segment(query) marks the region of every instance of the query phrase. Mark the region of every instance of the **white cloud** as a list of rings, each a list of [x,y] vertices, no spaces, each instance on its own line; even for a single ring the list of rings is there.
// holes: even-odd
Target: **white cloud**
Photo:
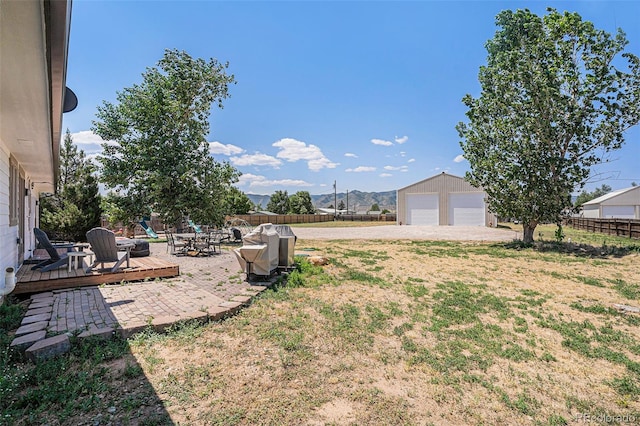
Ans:
[[[376,167],[366,166],[358,166],[360,167],[353,168],[349,168],[344,171],[346,172],[372,172],[376,170]]]
[[[357,158],[359,157],[355,154],[351,153],[345,153],[344,156],[347,157]]]
[[[228,156],[240,154],[244,152],[245,150],[241,148],[231,144],[223,144],[217,141],[209,142],[209,154],[220,154]]]
[[[395,139],[396,143],[400,144],[404,144],[409,139],[408,136],[404,136],[400,137],[396,136]]]
[[[85,130],[87,131],[82,131],[74,133],[71,133],[72,140],[76,145],[95,144],[100,144],[104,142],[104,140],[100,136],[95,134],[89,130]]]
[[[260,175],[248,174],[243,174],[239,179],[238,186],[247,186],[251,188],[261,187],[280,186],[309,187],[314,185],[302,180],[286,179],[274,180],[268,179],[264,176]]]
[[[86,153],[88,158],[92,159],[91,158],[102,153],[102,144],[105,143],[110,144],[110,145],[115,143],[111,141],[105,141],[99,136],[95,134],[92,131],[88,130],[74,133],[71,133],[72,140],[75,145],[80,149]]]
[[[459,155],[455,157],[453,161],[457,163],[459,163],[465,161],[465,159],[463,155]]]
[[[391,146],[394,144],[390,141],[379,139],[371,139],[371,143],[375,145],[387,146]]]
[[[408,166],[407,165],[404,165],[400,166],[384,166],[384,169],[390,171],[406,171],[408,170]]]
[[[304,142],[291,138],[283,138],[271,145],[280,149],[277,155],[277,157],[290,162],[301,161],[306,161],[310,170],[314,171],[318,171],[324,168],[336,168],[340,163],[335,163],[329,160],[322,152],[319,147],[311,144],[308,145]]]
[[[388,173],[382,173],[378,176],[380,177],[384,177],[382,178],[394,176],[392,174]]]
[[[400,151],[400,156],[403,157],[407,156],[406,155],[406,152],[402,151],[401,153]]]
[[[416,159],[414,158],[412,158],[407,161],[408,163],[412,163],[416,161]]]
[[[239,157],[230,157],[230,162],[235,166],[270,166],[278,169],[282,162],[275,157],[260,153],[255,154],[249,154],[243,155]]]

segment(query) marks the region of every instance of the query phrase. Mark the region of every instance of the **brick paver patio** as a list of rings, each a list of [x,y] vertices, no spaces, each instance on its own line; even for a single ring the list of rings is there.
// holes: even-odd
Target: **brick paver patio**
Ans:
[[[196,319],[219,319],[234,313],[244,305],[248,304],[254,296],[265,290],[272,282],[247,282],[231,248],[224,249],[221,254],[205,257],[173,256],[168,254],[164,243],[150,244],[151,255],[180,264],[180,277],[141,282],[114,284],[53,291],[33,295],[29,308],[16,335],[17,345],[31,341],[29,335],[46,331],[55,333],[72,332],[88,335],[117,331],[126,337],[149,326],[159,329],[164,329],[181,320]]]

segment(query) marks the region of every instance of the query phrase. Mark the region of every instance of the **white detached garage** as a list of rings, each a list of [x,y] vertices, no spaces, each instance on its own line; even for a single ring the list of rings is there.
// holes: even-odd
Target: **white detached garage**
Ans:
[[[597,198],[583,204],[583,209],[582,216],[586,218],[609,218],[632,219],[640,219],[640,186],[637,186],[614,191]]]
[[[443,173],[408,186],[397,191],[397,219],[399,224],[406,225],[439,225],[462,226],[491,226],[496,223],[495,216],[489,213],[485,201],[486,193],[480,189],[471,185],[463,178],[449,174]]]

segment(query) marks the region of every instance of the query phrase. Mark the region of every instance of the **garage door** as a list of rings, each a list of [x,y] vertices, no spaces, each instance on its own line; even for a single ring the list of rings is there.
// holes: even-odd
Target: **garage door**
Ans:
[[[439,221],[438,194],[407,194],[406,198],[407,204],[407,224],[412,225],[439,225]]]
[[[635,206],[602,206],[602,210],[603,218],[616,218],[635,219]]]
[[[485,226],[485,205],[484,201],[485,193],[461,193],[459,194],[450,194],[449,199],[449,224],[457,226]]]

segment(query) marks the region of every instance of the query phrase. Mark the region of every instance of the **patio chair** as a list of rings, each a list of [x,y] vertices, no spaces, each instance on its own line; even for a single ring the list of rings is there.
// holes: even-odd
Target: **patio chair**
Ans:
[[[101,270],[105,270],[104,263],[114,263],[113,267],[105,269],[111,272],[117,271],[125,260],[129,267],[130,251],[131,246],[121,246],[129,249],[125,251],[119,251],[114,232],[104,228],[99,227],[92,229],[86,233],[87,240],[91,246],[92,251],[95,255],[95,260],[91,266],[86,270],[87,273],[91,272],[98,264],[101,264]]]
[[[152,238],[157,239],[158,237],[157,233],[147,224],[145,220],[143,220],[139,222],[141,226],[148,236]]]
[[[243,236],[241,231],[239,228],[235,228],[235,227],[230,229],[231,233],[232,233],[233,239],[229,240],[230,243],[242,243]]]
[[[167,239],[167,252],[169,249],[171,250],[170,255],[182,255],[187,254],[189,246],[188,242],[179,240],[177,240],[174,234],[169,231],[164,231]]]
[[[64,266],[68,266],[69,258],[66,253],[66,249],[64,253],[59,253],[57,249],[50,241],[46,233],[38,228],[34,228],[34,234],[39,243],[47,252],[50,258],[35,265],[30,269],[34,270],[39,269],[43,272],[47,272]],[[69,249],[70,245],[64,245],[56,247]]]

